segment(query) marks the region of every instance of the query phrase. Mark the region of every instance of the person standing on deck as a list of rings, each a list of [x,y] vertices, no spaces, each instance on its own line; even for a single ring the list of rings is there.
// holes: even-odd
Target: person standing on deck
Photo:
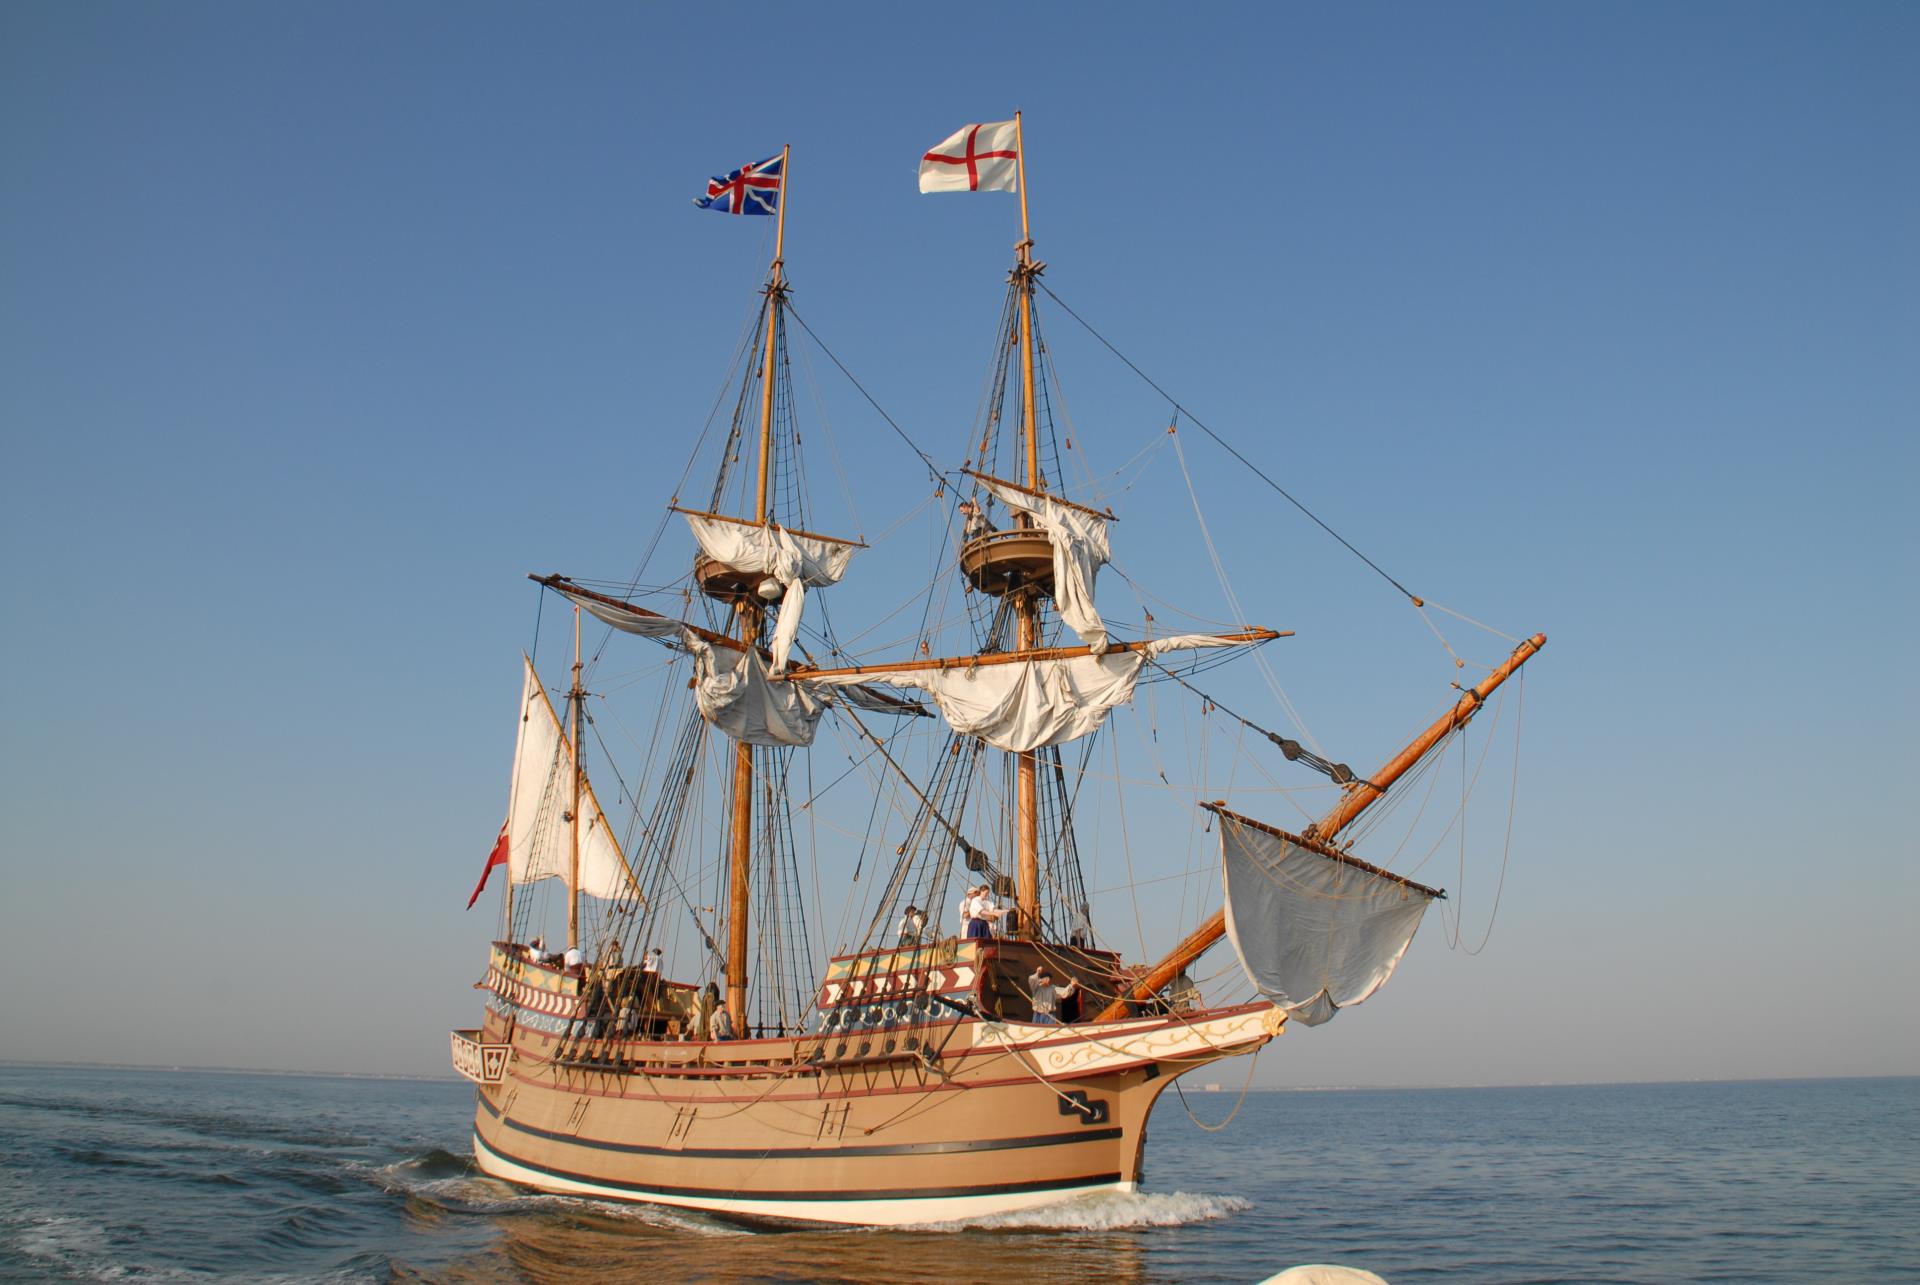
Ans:
[[[1077,979],[1070,979],[1064,987],[1056,987],[1048,969],[1042,964],[1029,978],[1030,993],[1033,1011],[1032,1021],[1036,1024],[1060,1025],[1059,1013],[1061,1002],[1071,997],[1078,988]]]
[[[965,938],[973,935],[970,930],[973,914],[974,899],[983,891],[982,885],[974,885],[967,888],[958,905],[959,936]]]
[[[988,890],[988,885],[982,885],[971,900],[967,928],[967,937],[982,940],[992,940],[995,936],[993,924],[1009,914],[1009,910],[997,906]]]

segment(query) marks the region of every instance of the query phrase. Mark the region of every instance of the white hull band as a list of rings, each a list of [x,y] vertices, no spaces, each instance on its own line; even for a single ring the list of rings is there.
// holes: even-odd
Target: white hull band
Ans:
[[[900,1226],[968,1220],[1043,1207],[1087,1195],[1106,1192],[1131,1193],[1138,1187],[1134,1182],[1116,1181],[1032,1190],[1009,1189],[974,1195],[824,1200],[786,1200],[699,1196],[652,1191],[638,1186],[614,1186],[531,1167],[492,1150],[476,1133],[473,1137],[474,1158],[481,1171],[499,1179],[543,1191],[639,1203],[656,1204],[773,1221],[862,1226]]]

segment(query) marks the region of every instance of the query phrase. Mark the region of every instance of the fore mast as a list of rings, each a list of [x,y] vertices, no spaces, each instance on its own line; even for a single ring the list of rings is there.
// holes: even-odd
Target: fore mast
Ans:
[[[755,782],[754,745],[744,737],[735,739],[727,866],[726,1005],[736,1032],[746,1031]],[[761,396],[752,524],[764,528],[769,525],[769,488],[778,357],[787,292],[784,277],[784,228],[790,147],[783,147],[780,166],[781,186],[777,203],[776,244],[766,286],[765,325],[762,337]],[[695,576],[706,595],[731,606],[735,614],[736,636],[745,648],[756,653],[763,646],[767,613],[761,591],[767,581],[704,555],[696,560]]]

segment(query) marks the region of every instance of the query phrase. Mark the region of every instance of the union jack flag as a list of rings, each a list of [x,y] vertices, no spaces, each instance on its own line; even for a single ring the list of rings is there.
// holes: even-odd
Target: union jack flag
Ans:
[[[738,215],[776,215],[783,181],[783,158],[777,155],[760,162],[746,165],[726,175],[713,177],[708,182],[705,196],[694,200],[698,207]]]

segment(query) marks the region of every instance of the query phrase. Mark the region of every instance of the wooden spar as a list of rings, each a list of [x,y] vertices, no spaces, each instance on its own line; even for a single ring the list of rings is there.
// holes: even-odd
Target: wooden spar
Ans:
[[[746,1002],[746,975],[749,938],[750,888],[754,775],[753,747],[747,740],[737,740],[734,745],[735,767],[733,786],[729,865],[729,929],[726,970],[727,1006],[737,1037],[745,1034]],[[741,603],[742,636],[751,638],[758,633],[761,612],[757,606]]]
[[[583,708],[580,607],[576,604],[573,610],[574,640],[574,657],[569,698],[573,729],[571,798],[570,853],[567,918],[568,950],[578,948],[581,795],[584,747],[582,743]]]
[[[1120,520],[1109,510],[1103,510],[1066,500],[1045,490],[1026,486],[968,468],[961,468],[961,473],[1025,494],[1037,496],[1043,495],[1064,507],[1072,509],[1112,522]]]
[[[642,616],[669,622],[715,646],[742,653],[749,649],[744,643],[730,636],[671,618],[624,600],[584,589],[562,576],[539,576],[530,574],[528,578],[558,592],[584,598]],[[860,690],[879,703],[895,707],[889,712],[925,717],[931,715],[924,707],[876,689],[862,686]],[[771,655],[767,648],[763,646],[758,648],[761,658],[770,663]]]
[[[1016,159],[1021,206],[1022,233],[1016,271],[1019,293],[1022,354],[1023,424],[1025,429],[1027,470],[1026,487],[1037,494],[1043,487],[1038,454],[1032,309],[1033,262],[1027,198],[1021,113],[1016,110]],[[1033,750],[1016,754],[1016,807],[1017,895],[1016,935],[1034,939],[1040,932],[1041,908],[1039,904],[1037,762]],[[1022,650],[1033,650],[1039,639],[1038,604],[1035,592],[1029,588],[1016,596],[1017,643]],[[1022,514],[1021,525],[1031,525],[1031,520]]]
[[[1442,739],[1471,720],[1489,695],[1547,643],[1543,632],[1519,643],[1509,657],[1474,688],[1465,693],[1451,709],[1370,778],[1348,785],[1345,799],[1306,832],[1306,837],[1330,841],[1349,825]]]
[[[1037,759],[1034,750],[1018,752],[1016,759],[1017,893],[1017,922],[1020,936],[1037,940],[1041,930],[1041,907],[1039,902],[1038,843]],[[1023,650],[1031,650],[1037,640],[1037,606],[1031,591],[1020,594],[1017,618],[1019,644]]]
[[[1545,634],[1538,634],[1520,643],[1509,657],[1368,780],[1357,780],[1347,787],[1347,796],[1323,818],[1305,831],[1303,837],[1326,845],[1356,819],[1439,742],[1471,720],[1491,694],[1546,644]],[[1128,1002],[1145,1000],[1169,983],[1175,976],[1225,934],[1225,909],[1218,911],[1144,974],[1133,986],[1092,1020],[1115,1020],[1126,1015]]]
[[[529,573],[528,578],[559,593],[584,598],[642,616],[671,622],[713,645],[736,651],[748,650],[747,646],[733,637],[692,624],[678,621],[627,601],[580,587],[566,577],[555,574],[545,576]]]
[[[972,668],[1043,660],[1079,658],[1093,654],[1091,647],[1082,646],[1028,649],[1011,652],[907,661],[889,665],[856,666],[839,668],[793,667],[780,681],[802,680],[853,675]],[[1262,628],[1252,628],[1236,633],[1209,636],[1232,644],[1252,644],[1295,635],[1293,630],[1279,631]],[[1110,643],[1104,654],[1111,655],[1143,650],[1155,640]]]
[[[1202,808],[1246,826],[1266,833],[1340,864],[1352,867],[1435,899],[1446,899],[1446,891],[1428,886],[1363,860],[1314,838],[1293,834],[1227,808],[1223,799],[1200,804]]]
[[[691,509],[676,505],[669,505],[669,510],[684,514],[737,525],[754,527],[775,526],[795,536],[859,548],[870,547],[862,541],[824,535],[804,530],[711,512]]]

